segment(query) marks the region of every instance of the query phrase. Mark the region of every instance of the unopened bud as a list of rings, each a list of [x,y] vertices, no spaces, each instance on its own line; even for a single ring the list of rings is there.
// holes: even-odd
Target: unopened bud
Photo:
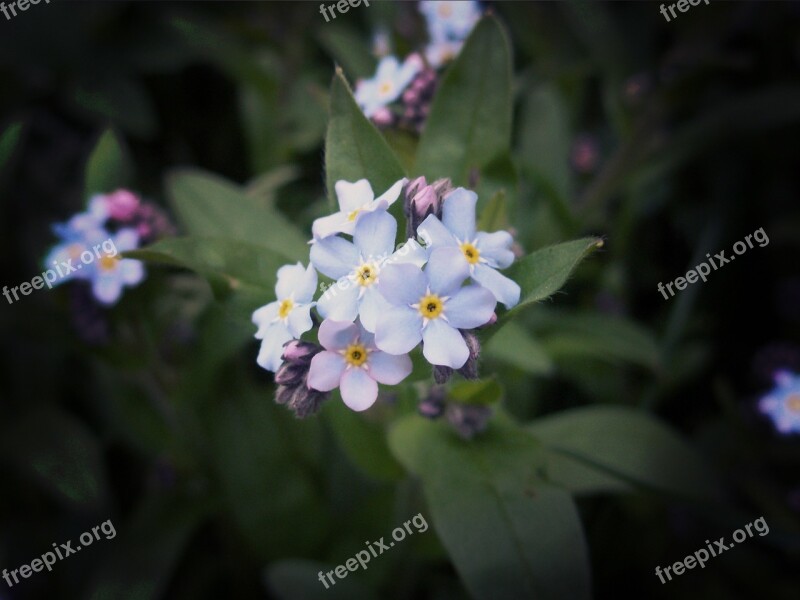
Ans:
[[[481,348],[477,337],[469,331],[461,330],[461,334],[469,350],[469,356],[465,364],[457,371],[466,379],[471,380],[478,379],[478,362],[480,355]]]
[[[418,407],[418,411],[421,415],[431,419],[435,419],[441,416],[445,410],[445,393],[443,388],[439,387],[433,387],[426,397],[422,399]]]
[[[403,196],[403,208],[407,221],[407,227],[406,232],[407,238],[415,238],[417,234],[417,228],[431,213],[441,219],[442,215],[442,206],[445,196],[453,190],[451,181],[447,179],[439,179],[429,186],[424,176],[410,181],[405,185]]]
[[[447,405],[445,416],[462,438],[471,439],[477,434],[485,430],[492,413],[492,409],[484,405],[475,405],[452,402]]]

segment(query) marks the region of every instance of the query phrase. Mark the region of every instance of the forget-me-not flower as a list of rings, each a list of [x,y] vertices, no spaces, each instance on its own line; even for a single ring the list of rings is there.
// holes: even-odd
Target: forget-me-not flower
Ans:
[[[124,287],[132,287],[140,283],[146,274],[142,261],[120,257],[119,253],[139,248],[139,237],[136,231],[132,229],[122,229],[115,235],[105,235],[102,248],[105,252],[90,263],[81,265],[88,273],[88,278],[91,282],[92,293],[99,302],[107,306],[115,304],[119,299]],[[114,252],[104,250],[109,240]]]
[[[782,433],[800,433],[800,377],[787,371],[778,371],[774,377],[776,385],[771,392],[759,401],[759,411],[769,416],[774,423],[777,430]]]
[[[460,286],[470,274],[467,263],[461,259],[461,251],[457,248],[442,248],[431,254],[424,272],[413,264],[388,265],[382,271],[378,289],[390,306],[378,315],[375,333],[376,346],[389,354],[405,354],[423,340],[423,354],[430,364],[457,368],[463,367],[471,352],[458,329],[470,329],[488,323],[497,303],[491,292],[478,285]]]
[[[427,243],[431,253],[444,248],[457,248],[461,255],[458,261],[468,269],[469,275],[473,280],[492,292],[497,300],[509,308],[517,304],[520,297],[520,288],[518,284],[495,270],[507,267],[514,261],[514,255],[511,249],[513,238],[507,231],[501,231],[492,233],[476,232],[475,213],[477,194],[463,188],[458,188],[444,198],[441,221],[434,215],[429,216],[419,225],[418,234]]]
[[[310,310],[315,304],[312,300],[317,284],[317,274],[312,265],[305,268],[299,262],[295,265],[285,265],[278,270],[275,292],[277,300],[257,309],[252,316],[252,321],[258,328],[255,337],[263,341],[256,361],[262,368],[275,372],[281,365],[284,344],[292,339],[297,339],[313,326]]]
[[[369,182],[364,178],[353,183],[341,180],[335,183],[335,188],[340,210],[332,215],[316,219],[312,225],[312,231],[315,241],[339,233],[353,235],[358,218],[363,214],[379,209],[385,209],[396,201],[400,194],[403,186],[407,180],[403,179],[396,182],[379,197],[375,199],[373,190]]]
[[[324,318],[340,321],[353,322],[359,314],[366,331],[374,332],[377,316],[385,306],[385,302],[376,287],[385,264],[409,262],[421,267],[427,258],[427,251],[414,240],[410,240],[392,255],[397,228],[397,222],[385,209],[370,212],[360,217],[355,227],[353,243],[335,235],[318,241],[312,245],[310,254],[311,262],[320,273],[337,280],[337,284],[330,286],[317,303],[317,309]]]
[[[465,40],[481,16],[481,10],[478,2],[470,0],[448,1],[434,1],[424,0],[419,3],[419,9],[426,19],[430,37],[433,41],[454,40]]]
[[[319,332],[319,342],[326,349],[313,357],[308,375],[308,387],[323,392],[327,392],[339,387],[344,403],[354,411],[362,411],[372,406],[377,398],[378,390],[378,383],[390,385],[398,384],[412,372],[412,362],[408,355],[393,355],[380,351],[375,345],[373,335],[365,330],[360,323],[339,322],[327,319],[321,324]]]
[[[423,68],[423,62],[419,54],[410,54],[401,65],[395,56],[385,56],[380,60],[375,76],[371,79],[360,80],[357,84],[354,94],[356,102],[360,106],[367,117],[371,117],[381,108],[385,107],[398,98],[403,91]]]

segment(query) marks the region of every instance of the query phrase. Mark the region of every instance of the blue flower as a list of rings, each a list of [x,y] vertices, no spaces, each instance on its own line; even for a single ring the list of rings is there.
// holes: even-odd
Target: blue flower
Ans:
[[[432,253],[424,271],[412,264],[387,265],[382,271],[378,287],[389,306],[378,315],[375,332],[376,346],[389,354],[404,354],[413,349],[420,341],[424,341],[423,354],[429,363],[458,369],[468,361],[470,351],[459,329],[470,329],[488,323],[497,303],[491,292],[477,285],[460,286],[469,275],[467,263],[461,259],[461,250],[448,247]]]
[[[506,231],[490,233],[476,232],[475,217],[476,193],[462,188],[458,188],[444,198],[441,221],[434,215],[428,216],[418,228],[418,234],[426,243],[432,253],[445,248],[457,248],[460,252],[460,257],[457,262],[462,263],[467,269],[471,278],[485,288],[491,291],[495,298],[509,308],[517,304],[520,297],[520,289],[519,285],[496,270],[508,267],[514,261],[514,255],[510,248],[513,243],[513,237]]]
[[[251,321],[258,327],[255,338],[263,341],[256,361],[262,368],[275,372],[281,365],[284,344],[292,339],[298,339],[304,333],[313,327],[310,310],[315,304],[312,300],[317,284],[317,273],[310,264],[306,269],[299,262],[295,265],[287,265],[279,268],[275,292],[277,300],[254,311]]]
[[[376,210],[361,216],[355,226],[353,242],[335,236],[316,241],[310,249],[311,262],[319,272],[338,281],[330,287],[318,301],[317,309],[324,318],[340,321],[353,322],[359,314],[366,331],[374,332],[377,316],[386,304],[376,287],[385,264],[408,262],[422,266],[427,258],[427,252],[415,240],[410,240],[393,254],[397,225],[395,219],[384,210]]]
[[[459,40],[451,40],[443,39],[441,40],[435,40],[428,44],[425,49],[425,56],[429,65],[437,69],[443,66],[457,57],[460,52],[464,42]]]
[[[90,198],[86,211],[73,215],[67,223],[62,223],[53,225],[53,231],[60,237],[65,240],[73,240],[82,238],[104,228],[106,222],[109,216],[109,211],[107,203],[103,195],[96,195]]]
[[[434,41],[453,40],[460,41],[466,39],[481,16],[479,3],[471,0],[445,1],[432,1],[424,0],[419,3],[419,9],[427,21],[430,38]]]
[[[365,115],[369,117],[398,98],[403,91],[423,68],[423,62],[419,54],[410,54],[401,65],[395,56],[385,56],[379,62],[376,74],[372,79],[361,80],[357,83],[355,91],[355,100],[362,109]]]
[[[408,355],[391,355],[381,351],[375,345],[373,335],[365,330],[360,323],[351,323],[325,320],[319,328],[319,340],[325,350],[313,356],[308,375],[308,387],[323,392],[327,392],[339,387],[344,403],[354,411],[364,411],[375,402],[378,392],[378,383],[390,385],[398,384],[412,372],[412,363]]]
[[[759,401],[759,411],[770,417],[778,431],[782,433],[800,433],[800,377],[786,371],[779,371],[774,377],[776,385],[771,392]]]
[[[94,261],[84,264],[88,269],[88,278],[91,282],[92,293],[99,302],[105,305],[113,305],[118,301],[125,286],[131,287],[137,285],[143,280],[145,272],[142,262],[137,260],[120,258],[118,253],[139,248],[139,237],[134,229],[123,229],[113,236],[105,235],[105,240],[102,247],[105,252]],[[105,251],[105,246],[109,242],[114,251]]]
[[[379,209],[385,209],[397,200],[407,179],[402,179],[396,182],[385,192],[376,199],[370,184],[365,178],[353,183],[341,180],[336,182],[335,188],[340,210],[332,215],[316,219],[312,226],[314,241],[339,233],[353,235],[358,218],[363,214]]]

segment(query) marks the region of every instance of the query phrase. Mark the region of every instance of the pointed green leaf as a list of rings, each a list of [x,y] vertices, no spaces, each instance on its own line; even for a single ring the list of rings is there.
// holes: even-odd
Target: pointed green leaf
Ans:
[[[468,186],[471,176],[478,174],[491,163],[502,158],[509,151],[512,119],[511,62],[510,47],[504,30],[495,17],[486,17],[478,23],[454,63],[445,74],[434,99],[418,151],[415,171],[430,178],[450,177],[456,185]]]
[[[172,174],[168,181],[168,190],[174,211],[186,231],[191,235],[203,237],[225,238],[266,248],[284,256],[288,260],[300,260],[307,263],[308,256],[307,238],[281,213],[274,207],[259,205],[238,186],[218,176],[194,170],[183,170]]]
[[[132,169],[126,152],[121,141],[112,130],[108,130],[100,138],[92,152],[86,165],[85,186],[85,194],[87,198],[95,194],[109,193],[119,188],[129,185]]]
[[[479,405],[489,405],[497,403],[501,400],[503,393],[503,387],[494,379],[489,379],[485,380],[461,381],[453,385],[448,391],[448,397],[453,400],[466,404]]]
[[[567,598],[581,600],[590,597],[590,581],[587,549],[576,507],[567,493],[540,482],[535,476],[544,456],[540,446],[531,443],[517,426],[499,419],[494,421],[485,433],[471,441],[461,440],[449,427],[414,416],[403,419],[390,433],[390,447],[405,466],[422,479],[423,488],[435,528],[470,594],[479,600],[500,598],[550,600]]]
[[[327,190],[330,201],[335,202],[334,186],[336,181],[343,180],[353,182],[364,178],[369,181],[377,197],[393,184],[405,176],[403,168],[385,140],[375,127],[364,115],[356,103],[341,70],[337,70],[332,83],[330,105],[330,120],[327,131],[325,153]]]

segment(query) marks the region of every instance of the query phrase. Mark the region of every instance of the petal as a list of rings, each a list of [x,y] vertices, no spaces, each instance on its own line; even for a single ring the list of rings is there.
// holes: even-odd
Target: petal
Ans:
[[[399,248],[385,261],[384,265],[393,264],[400,264],[409,263],[421,268],[427,262],[428,252],[426,248],[421,245],[414,239],[410,239]]]
[[[282,358],[284,344],[293,338],[287,328],[283,323],[277,322],[268,327],[263,338],[258,356],[256,360],[258,365],[273,372],[277,371],[283,361]]]
[[[300,262],[294,265],[286,265],[280,268],[277,273],[277,283],[275,289],[276,295],[278,299],[284,299],[291,296],[299,302],[309,302],[313,296],[316,289],[317,279],[316,273],[311,265],[306,269]]]
[[[398,59],[391,55],[389,55],[381,59],[378,65],[376,72],[375,80],[379,80],[391,78],[399,69],[400,65]]]
[[[421,341],[422,317],[417,310],[408,308],[393,307],[380,315],[376,324],[375,343],[379,349],[390,354],[399,355],[409,353]]]
[[[510,248],[513,243],[513,237],[506,231],[499,231],[492,233],[478,232],[476,235],[476,246],[480,253],[481,258],[487,259],[492,267],[504,269],[513,263],[515,257]]]
[[[104,275],[96,278],[92,284],[92,290],[96,299],[103,304],[107,305],[111,305],[117,302],[121,294],[122,288],[122,280],[113,275]]]
[[[345,349],[348,345],[353,343],[359,334],[358,326],[351,322],[339,321],[327,319],[321,324],[319,331],[319,341],[326,350],[332,351]]]
[[[112,243],[117,252],[107,254],[113,255],[117,253],[135,249],[139,247],[139,236],[136,230],[129,228],[120,230],[112,241]]]
[[[401,192],[403,186],[408,180],[404,178],[396,182],[387,190],[375,200],[376,204],[378,202],[385,201],[387,204],[387,206],[395,202],[398,198]]]
[[[407,87],[419,72],[422,70],[423,62],[420,55],[415,52],[407,57],[399,71],[395,77],[395,83],[401,90]]]
[[[331,215],[319,218],[314,221],[312,225],[312,233],[315,240],[323,239],[337,233],[347,233],[346,230],[350,224],[348,217],[348,213],[342,212],[338,212]]]
[[[370,377],[366,370],[359,368],[354,368],[346,371],[341,379],[340,389],[343,401],[350,409],[359,412],[367,409],[372,406],[377,398],[378,390],[377,382]]]
[[[361,324],[367,332],[374,333],[378,317],[383,312],[391,307],[391,306],[382,296],[375,286],[369,286],[361,299],[358,311]]]
[[[374,197],[374,193],[369,182],[365,179],[361,179],[353,183],[342,180],[336,182],[334,186],[340,209],[346,215],[356,210],[373,201]]]
[[[427,292],[427,279],[425,275],[418,267],[408,263],[388,265],[380,270],[377,286],[378,290],[389,304],[402,306],[416,303]]]
[[[344,357],[336,352],[322,351],[317,354],[312,358],[306,384],[311,388],[323,392],[332,390],[339,386],[343,374],[345,370],[346,364]]]
[[[372,261],[384,258],[391,254],[394,245],[397,228],[397,223],[394,217],[384,210],[376,210],[360,215],[355,226],[354,237],[354,242],[363,260]]]
[[[289,331],[294,338],[300,338],[301,335],[311,329],[313,325],[312,319],[310,313],[313,303],[306,304],[297,306],[290,311],[288,318],[288,327]]]
[[[417,234],[429,247],[450,246],[458,246],[457,241],[453,235],[435,215],[430,215],[417,227]]]
[[[353,281],[347,278],[342,278],[335,284],[330,286],[317,302],[317,310],[322,317],[339,321],[353,322],[357,317],[359,309],[359,286]]]
[[[251,320],[253,324],[257,326],[258,330],[254,336],[258,339],[262,339],[265,335],[269,327],[277,317],[280,303],[276,301],[259,308],[253,312]]]
[[[119,275],[122,282],[130,286],[136,285],[144,279],[145,271],[144,266],[142,262],[134,259],[122,259],[118,265]]]
[[[469,264],[460,249],[455,247],[446,247],[433,249],[424,271],[428,278],[430,289],[434,293],[447,296],[455,293],[459,287],[469,275]]]
[[[487,265],[476,264],[471,277],[482,286],[492,292],[496,299],[508,308],[515,306],[519,302],[521,291],[520,286],[515,282]]]
[[[394,356],[380,351],[370,353],[368,363],[370,376],[379,383],[390,385],[396,385],[406,378],[411,372],[413,367],[411,359],[407,354]]]
[[[486,324],[490,319],[496,307],[496,300],[492,292],[478,285],[470,285],[461,289],[445,303],[445,314],[450,325],[458,329],[471,329]]]
[[[423,354],[430,364],[446,366],[455,369],[461,368],[466,362],[469,357],[469,350],[460,332],[441,319],[430,320],[422,333],[423,341]]]
[[[331,278],[337,280],[349,274],[359,263],[358,252],[354,244],[340,237],[330,237],[317,241],[311,246],[310,255],[311,262],[318,271]]]
[[[443,203],[443,222],[446,228],[461,241],[471,241],[475,235],[475,209],[478,197],[475,192],[462,188],[457,188],[445,197]]]

